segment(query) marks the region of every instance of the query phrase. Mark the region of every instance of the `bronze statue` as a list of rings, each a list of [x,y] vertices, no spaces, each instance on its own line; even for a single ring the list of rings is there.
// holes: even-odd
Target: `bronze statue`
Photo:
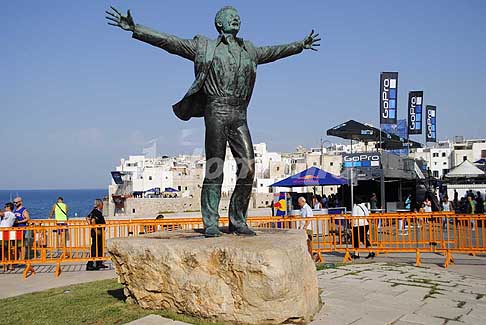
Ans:
[[[267,63],[299,53],[306,49],[317,51],[320,39],[313,31],[303,40],[284,45],[257,47],[250,42],[237,37],[241,22],[237,10],[227,5],[218,11],[215,18],[215,26],[220,35],[215,41],[199,34],[192,39],[182,39],[175,36],[151,30],[135,23],[130,11],[124,17],[116,8],[111,7],[112,11],[106,11],[109,24],[133,32],[132,37],[192,61],[195,66],[195,80],[183,98],[173,106],[174,113],[182,120],[188,120],[192,117],[204,117],[206,129],[205,134],[206,172],[201,195],[201,209],[207,238],[222,235],[218,227],[219,217],[218,209],[220,201],[223,178],[223,168],[227,142],[237,163],[237,182],[229,205],[229,231],[241,235],[256,235],[246,224],[248,207],[254,179],[254,151],[247,123],[247,109],[255,83],[257,65]]]

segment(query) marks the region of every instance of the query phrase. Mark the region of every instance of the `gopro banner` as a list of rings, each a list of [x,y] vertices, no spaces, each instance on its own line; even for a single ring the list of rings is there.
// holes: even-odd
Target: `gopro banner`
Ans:
[[[436,117],[436,106],[427,105],[426,108],[426,142],[436,142],[437,139],[436,134],[436,126],[437,122]]]
[[[408,99],[408,134],[422,134],[422,127],[423,105],[423,91],[410,91]]]
[[[372,153],[344,154],[343,157],[343,168],[360,167],[380,167],[380,163],[381,159],[380,153],[376,152],[370,152]]]
[[[382,72],[380,75],[380,124],[397,124],[397,108],[398,86],[398,72]]]

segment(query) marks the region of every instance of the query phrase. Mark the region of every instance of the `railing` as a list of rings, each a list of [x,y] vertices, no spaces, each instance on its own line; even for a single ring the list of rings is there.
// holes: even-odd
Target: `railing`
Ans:
[[[421,263],[420,254],[427,252],[439,252],[445,255],[444,266],[453,263],[452,254],[457,253],[477,254],[486,252],[486,215],[456,215],[452,213],[388,213],[384,214],[373,214],[366,219],[347,215],[317,215],[311,218],[279,217],[250,217],[247,224],[255,228],[295,229],[303,225],[306,220],[311,222],[309,232],[312,236],[312,250],[322,259],[322,253],[340,252],[344,254],[343,262],[351,262],[351,253],[372,251],[377,254],[391,252],[416,252],[416,265]],[[59,277],[62,264],[92,261],[102,261],[110,259],[105,250],[105,239],[132,236],[136,236],[159,231],[203,228],[201,218],[185,218],[183,219],[166,219],[158,220],[150,219],[108,220],[106,225],[88,225],[84,219],[70,220],[67,225],[57,225],[54,220],[36,220],[28,227],[0,228],[1,262],[4,269],[19,264],[25,264],[24,277],[34,273],[33,264],[56,264],[55,273]],[[228,224],[228,218],[220,218],[221,227]]]

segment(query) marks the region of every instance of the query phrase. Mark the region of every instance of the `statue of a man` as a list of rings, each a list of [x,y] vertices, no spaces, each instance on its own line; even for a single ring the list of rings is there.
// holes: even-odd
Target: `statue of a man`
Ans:
[[[219,219],[218,209],[220,201],[223,178],[223,168],[227,142],[237,163],[237,182],[229,205],[229,231],[241,235],[256,235],[247,225],[247,213],[255,173],[253,145],[247,123],[247,109],[255,83],[257,65],[264,64],[299,53],[306,49],[316,50],[320,38],[313,31],[303,40],[284,45],[257,47],[250,42],[237,37],[241,22],[237,11],[234,7],[227,6],[218,11],[215,18],[215,26],[220,35],[214,40],[198,35],[191,39],[183,39],[167,34],[154,31],[135,23],[129,11],[125,17],[115,8],[106,12],[109,24],[133,32],[132,37],[192,61],[195,66],[195,80],[183,98],[172,107],[175,113],[181,120],[188,120],[192,117],[204,117],[206,129],[205,136],[206,172],[201,195],[201,208],[206,237],[216,237],[221,235],[218,225]]]

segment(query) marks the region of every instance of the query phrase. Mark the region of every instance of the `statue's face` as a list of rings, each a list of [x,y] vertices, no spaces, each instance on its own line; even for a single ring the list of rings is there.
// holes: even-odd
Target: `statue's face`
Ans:
[[[233,9],[226,9],[223,13],[221,18],[218,22],[217,24],[221,31],[222,32],[226,34],[231,34],[236,35],[239,31],[241,22],[237,11]]]

